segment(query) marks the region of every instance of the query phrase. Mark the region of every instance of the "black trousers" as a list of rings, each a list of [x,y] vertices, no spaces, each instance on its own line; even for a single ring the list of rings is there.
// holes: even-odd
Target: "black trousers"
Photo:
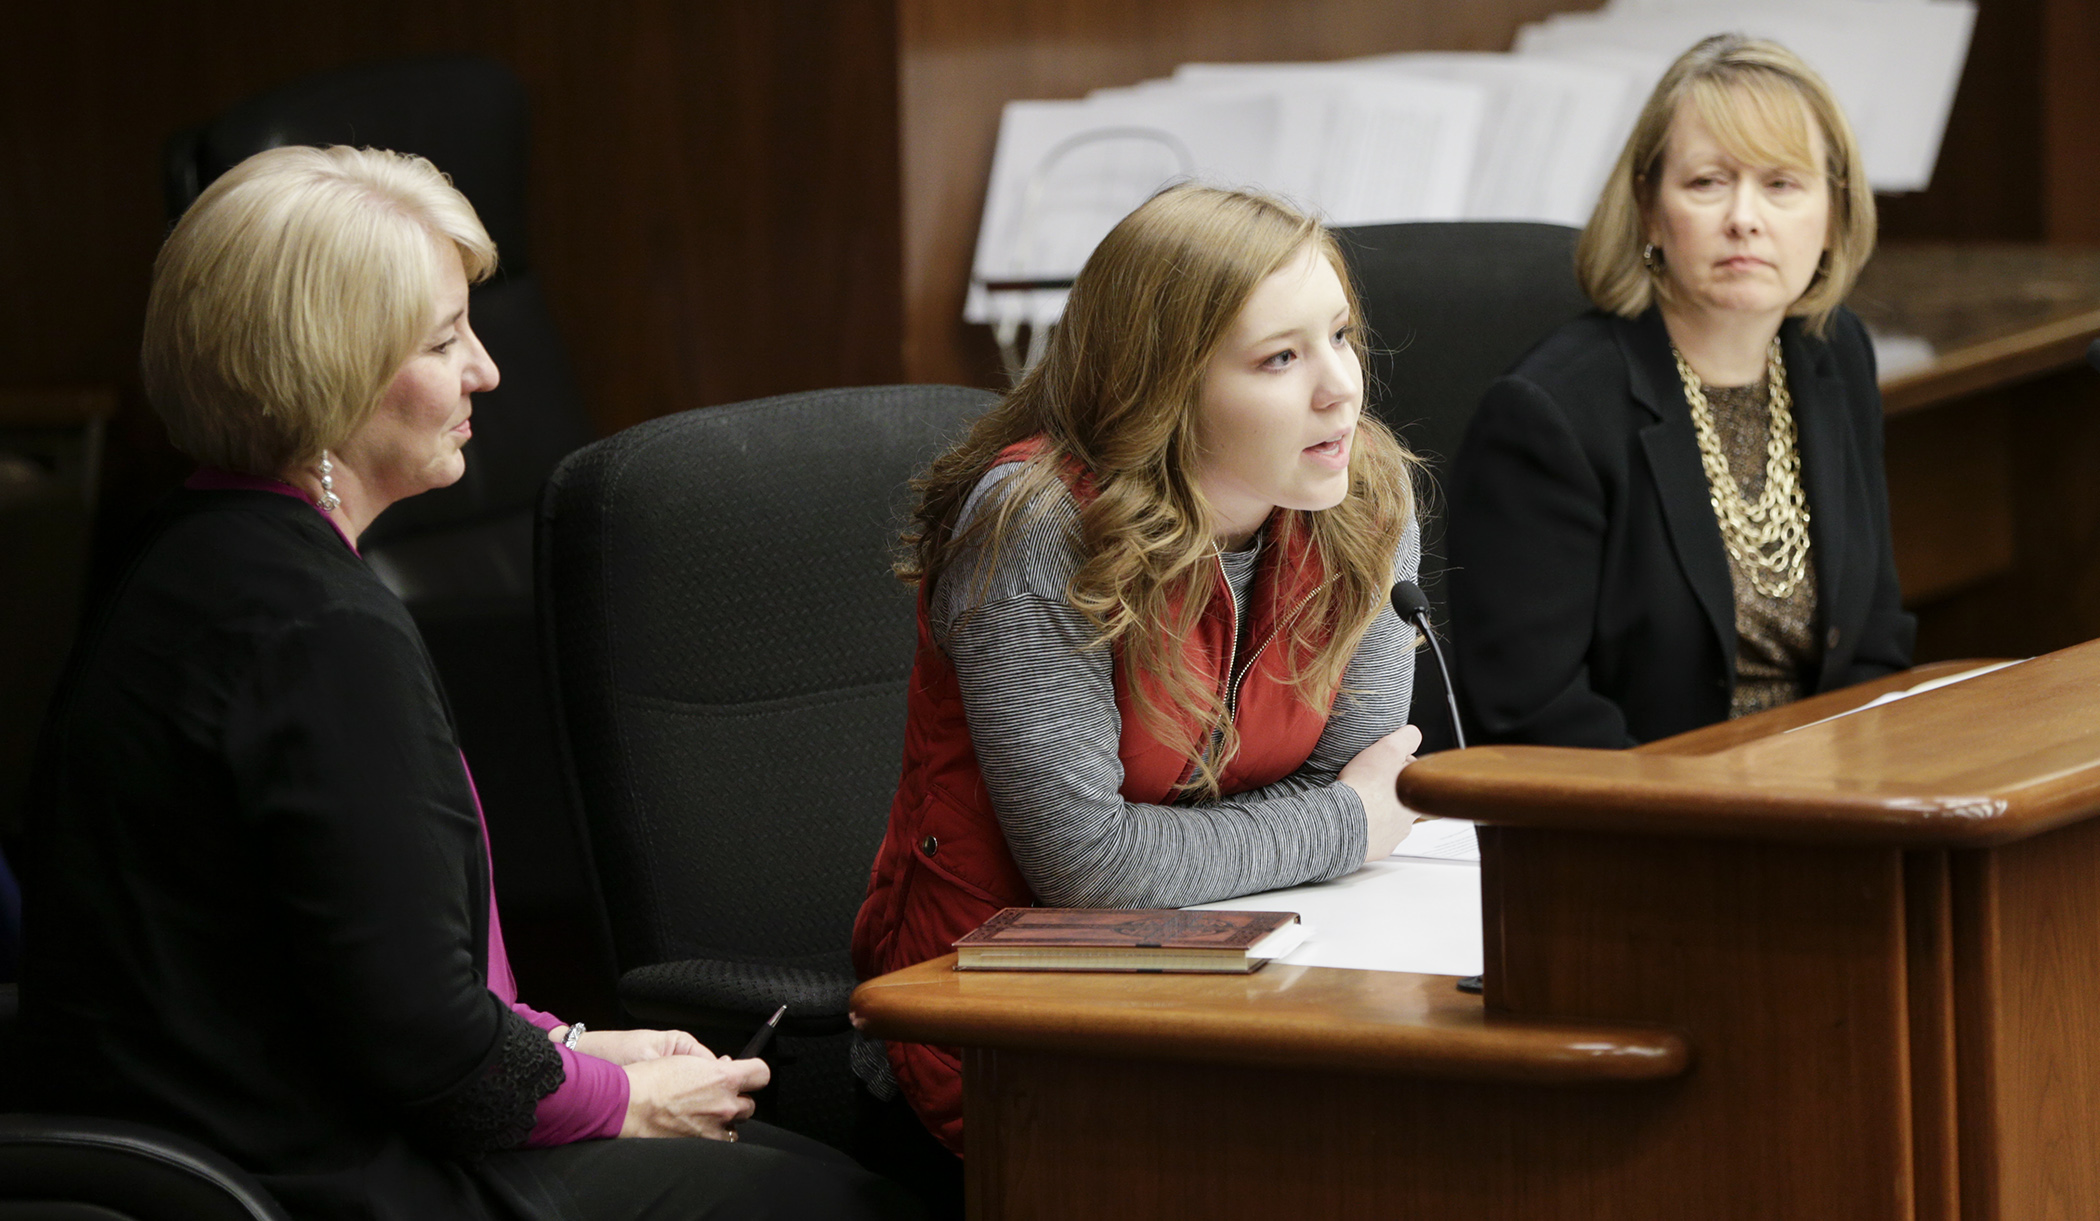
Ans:
[[[587,1141],[548,1149],[512,1151],[488,1156],[477,1168],[482,1183],[521,1216],[552,1221],[800,1221],[805,1217],[850,1221],[916,1221],[922,1214],[916,1202],[894,1184],[862,1170],[851,1158],[823,1144],[760,1122],[741,1124],[739,1141],[735,1144],[699,1139],[622,1139]]]
[[[886,1101],[877,1100],[864,1086],[857,1091],[856,1151],[862,1162],[909,1190],[924,1208],[929,1221],[964,1221],[964,1164],[928,1132],[901,1095]]]

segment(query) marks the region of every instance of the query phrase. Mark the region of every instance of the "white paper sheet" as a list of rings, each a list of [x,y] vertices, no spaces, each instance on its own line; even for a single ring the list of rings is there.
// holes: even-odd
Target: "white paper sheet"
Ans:
[[[1397,858],[1376,862],[1333,882],[1264,893],[1200,906],[1195,909],[1297,911],[1310,929],[1306,941],[1279,961],[1289,964],[1466,976],[1482,973],[1483,949],[1478,865]]]
[[[1787,733],[1797,732],[1928,692],[1969,680],[2020,663],[2015,660],[1986,665],[1920,683],[1909,688],[1886,693],[1856,708],[1789,729]]]
[[[990,324],[1009,319],[1041,327],[1057,320],[1067,294],[1064,290],[988,291],[985,282],[1071,278],[1112,225],[1160,188],[1184,178],[1278,194],[1338,225],[1455,218],[1462,215],[1487,97],[1481,86],[1322,65],[1189,65],[1173,80],[1099,92],[1081,101],[1011,102],[1004,111],[965,309],[965,320]]]
[[[1321,99],[1329,116],[1322,146],[1316,152],[1308,202],[1333,224],[1348,225],[1463,217],[1481,126],[1489,105],[1489,90],[1475,83],[1435,80],[1342,62],[1333,64],[1184,64],[1176,72],[1172,87],[1200,96],[1244,96],[1245,92]],[[1292,150],[1279,149],[1272,161]]]
[[[1532,220],[1579,226],[1586,222],[1648,84],[1626,69],[1525,56],[1472,52],[1395,54],[1348,61],[1365,67],[1474,85],[1486,91],[1487,104],[1465,210],[1466,219]]]
[[[1799,55],[1828,82],[1854,129],[1870,181],[1878,191],[1918,191],[1928,186],[1975,18],[1972,0],[1616,0],[1600,12],[1558,14],[1520,30],[1516,46],[1521,53],[1583,57],[1586,51],[1607,46],[1670,60],[1708,35],[1733,31],[1774,39]]]
[[[1049,325],[1062,314],[1065,290],[988,292],[983,282],[1071,278],[1112,225],[1161,187],[1184,177],[1281,194],[1338,225],[1463,218],[1584,222],[1640,108],[1669,64],[1701,38],[1730,29],[1773,38],[1793,49],[1828,81],[1859,138],[1868,177],[1878,191],[1920,190],[1929,184],[1974,23],[1974,0],[1614,0],[1601,11],[1556,14],[1519,30],[1513,54],[1414,53],[1314,64],[1184,64],[1171,79],[1103,91],[1082,101],[1016,101],[1006,108],[990,177],[965,311],[968,322]]]
[[[1280,109],[1274,97],[1211,98],[1164,95],[1106,100],[1013,102],[1004,111],[974,263],[975,276],[965,309],[966,321],[991,322],[1014,314],[1029,322],[1049,322],[1061,314],[1065,291],[987,294],[978,280],[1071,278],[1113,225],[1161,187],[1180,178],[1195,177],[1225,185],[1257,186],[1270,179]]]
[[[1877,372],[1882,382],[1931,365],[1937,358],[1936,348],[1926,339],[1913,335],[1880,331],[1870,328],[1869,337],[1875,356]]]
[[[1410,858],[1439,861],[1478,864],[1480,859],[1478,844],[1472,823],[1461,819],[1443,818],[1425,818],[1417,821],[1392,855],[1396,858]]]

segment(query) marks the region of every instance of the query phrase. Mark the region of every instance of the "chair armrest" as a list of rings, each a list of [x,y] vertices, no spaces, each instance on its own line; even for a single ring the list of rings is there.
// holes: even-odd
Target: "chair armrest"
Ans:
[[[288,1215],[248,1173],[224,1156],[193,1141],[147,1125],[107,1119],[57,1115],[0,1113],[0,1200],[49,1200],[98,1205],[144,1221],[289,1221]]]

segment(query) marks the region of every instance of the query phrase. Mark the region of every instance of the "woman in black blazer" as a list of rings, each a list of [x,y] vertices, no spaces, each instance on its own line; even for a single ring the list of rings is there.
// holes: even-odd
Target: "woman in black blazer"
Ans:
[[[1634,745],[1908,667],[1915,624],[1902,610],[1888,524],[1876,364],[1863,326],[1839,304],[1874,245],[1873,201],[1850,130],[1826,87],[1796,56],[1773,44],[1728,35],[1702,41],[1671,67],[1645,108],[1578,246],[1578,276],[1600,309],[1560,328],[1489,389],[1455,461],[1450,494],[1449,583],[1458,688],[1475,740],[1618,748]]]

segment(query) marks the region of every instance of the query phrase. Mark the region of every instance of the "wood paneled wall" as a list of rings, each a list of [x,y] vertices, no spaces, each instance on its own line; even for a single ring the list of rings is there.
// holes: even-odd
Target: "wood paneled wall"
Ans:
[[[0,263],[10,283],[0,299],[0,379],[10,382],[131,381],[146,276],[163,224],[157,164],[165,136],[246,96],[308,73],[376,57],[442,52],[486,53],[522,75],[535,105],[534,252],[600,426],[608,430],[680,408],[811,387],[897,379],[978,380],[956,321],[1000,107],[1013,96],[1070,96],[1168,71],[1182,60],[1324,58],[1405,48],[1502,48],[1521,22],[1586,0],[1490,0],[1455,6],[1352,0],[1164,0],[1143,6],[1106,0],[782,0],[766,4],[624,0],[583,7],[552,0],[372,0],[357,6],[289,6],[244,0],[152,7],[113,0],[33,0],[0,50]]]
[[[535,261],[597,424],[604,432],[675,410],[806,388],[897,380],[902,376],[894,16],[886,0],[785,0],[764,4],[626,0],[584,6],[553,0],[367,0],[357,5],[289,5],[250,0],[151,5],[111,0],[27,0],[12,7],[0,50],[0,384],[103,383],[125,392],[111,454],[110,516],[118,522],[166,488],[181,470],[137,391],[136,355],[146,284],[165,222],[159,173],[162,141],[244,97],[312,72],[375,58],[432,53],[482,53],[507,63],[524,79],[535,111],[531,214]]]
[[[368,0],[356,6],[208,0],[177,6],[106,0],[22,0],[0,45],[0,383],[113,383],[127,394],[112,453],[114,499],[154,492],[171,467],[136,390],[135,353],[147,273],[163,224],[158,171],[161,141],[240,98],[310,72],[369,58],[436,52],[480,52],[510,63],[526,82],[536,111],[532,230],[537,264],[599,428],[608,431],[670,411],[804,388],[897,380],[996,381],[988,339],[958,318],[1000,106],[1011,97],[1065,97],[1166,72],[1181,60],[1322,58],[1400,49],[1503,48],[1521,22],[1598,0],[1148,0],[778,0],[769,4],[667,0]],[[1977,38],[1933,191],[1887,204],[1891,236],[2100,239],[2098,74],[2091,72],[2100,17],[2087,0],[1983,0]]]
[[[1938,591],[1912,605],[1920,618],[1916,660],[2040,654],[2100,636],[2100,504],[2090,472],[2100,452],[2100,381],[2080,367],[1986,392],[1890,424],[1888,452],[1891,486],[1930,487],[1931,500],[1946,507],[1924,519],[1893,523],[1913,554],[1967,548],[1960,561],[1973,568],[1988,551],[2011,546],[2002,572],[1970,586]],[[2100,244],[2100,38],[2100,7],[2089,0],[1979,0],[1978,22],[1931,190],[1882,202],[1883,237]]]

